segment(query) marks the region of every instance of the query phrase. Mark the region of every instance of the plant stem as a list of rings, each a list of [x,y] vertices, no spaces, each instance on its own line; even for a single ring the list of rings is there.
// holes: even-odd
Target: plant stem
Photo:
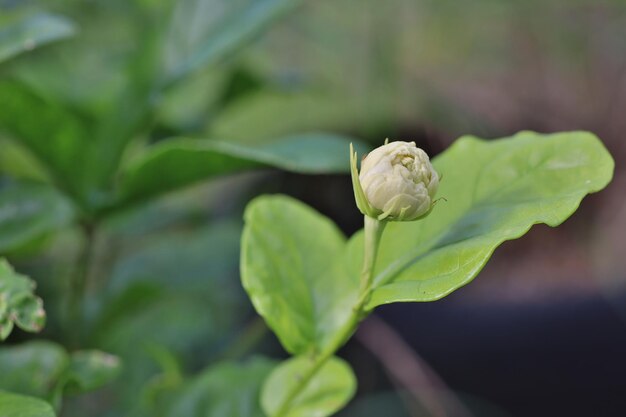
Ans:
[[[371,289],[375,264],[380,240],[386,224],[386,221],[380,221],[374,218],[368,216],[364,216],[364,258],[360,281],[359,301],[365,304],[371,292]]]
[[[73,347],[79,347],[82,337],[84,313],[83,308],[86,285],[94,252],[96,226],[90,223],[84,223],[82,228],[85,239],[77,260],[70,282],[69,295],[65,325],[69,340]]]
[[[365,308],[371,295],[373,275],[379,244],[386,222],[365,215],[364,220],[364,257],[360,280],[359,296],[356,303],[352,309],[352,313],[343,327],[339,330],[326,349],[312,358],[312,365],[301,376],[296,384],[292,386],[278,410],[273,417],[284,417],[289,411],[292,404],[295,399],[327,361],[332,357],[339,348],[345,344],[355,331],[359,324],[366,316]]]

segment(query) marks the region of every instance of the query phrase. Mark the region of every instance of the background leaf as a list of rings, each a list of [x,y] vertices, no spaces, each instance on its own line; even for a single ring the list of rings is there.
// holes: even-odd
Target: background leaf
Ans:
[[[300,4],[302,0],[241,0],[235,1],[213,0],[183,0],[178,3],[173,15],[172,23],[165,41],[164,62],[166,83],[174,81],[201,67],[215,62],[253,40],[264,29],[274,21]]]
[[[318,133],[310,133],[287,137],[270,144],[261,146],[245,146],[232,143],[192,139],[172,139],[148,149],[146,153],[130,164],[122,175],[120,187],[123,202],[145,199],[212,177],[258,168],[277,168],[300,173],[314,174],[347,172],[349,167],[349,144],[352,140],[359,150],[363,150],[367,148],[357,141],[339,135]]]
[[[0,340],[6,339],[13,329],[14,324],[26,331],[37,332],[41,330],[44,326],[46,317],[42,300],[34,295],[35,283],[27,277],[16,273],[6,260],[0,258]]]
[[[52,342],[38,341],[34,341],[0,349],[0,368],[2,372],[0,376],[0,389],[10,390],[21,394],[30,395],[42,398],[50,398],[55,387],[69,363],[68,355],[62,347]]]
[[[322,349],[333,335],[348,319],[358,294],[358,276],[346,273],[344,260],[345,238],[331,221],[297,200],[284,196],[263,196],[255,199],[248,205],[244,217],[246,223],[242,237],[241,272],[242,282],[257,311],[277,335],[287,351],[296,354],[312,349]]]
[[[99,302],[103,305],[92,335],[98,344],[119,353],[137,353],[139,347],[151,343],[163,345],[185,356],[189,357],[202,346],[209,346],[216,337],[224,337],[226,331],[241,324],[242,318],[235,315],[224,315],[224,311],[241,311],[248,304],[240,287],[236,282],[241,226],[238,222],[224,221],[205,226],[196,226],[192,232],[188,230],[164,233],[127,252],[113,267],[110,282],[106,290],[98,292],[92,300],[93,305]],[[138,346],[135,336],[139,332],[144,338]],[[169,314],[176,309],[177,315]]]
[[[255,358],[243,363],[223,362],[208,369],[197,376],[182,388],[166,416],[171,417],[183,416],[192,417],[264,417],[260,408],[259,395],[261,385],[275,365],[273,361],[263,358]]]
[[[76,31],[76,27],[71,21],[64,17],[48,13],[37,13],[37,14],[26,16],[21,16],[8,22],[4,22],[0,19],[0,62],[4,61],[23,52],[31,50],[45,44],[72,36]]]
[[[39,399],[11,393],[4,391],[0,391],[0,410],[2,416],[13,417],[54,417],[55,414],[51,406],[47,403]]]
[[[344,406],[352,397],[356,390],[356,379],[349,365],[338,357],[331,357],[314,375],[304,388],[294,399],[285,417],[324,417],[332,414]],[[307,357],[299,356],[285,361],[272,372],[264,384],[261,395],[261,402],[263,409],[269,417],[274,416],[285,399],[290,387],[296,385],[313,362]]]
[[[577,132],[544,135],[531,132],[522,132],[514,137],[491,141],[486,141],[471,137],[463,137],[433,161],[436,169],[443,177],[438,195],[448,201],[440,201],[427,218],[413,223],[390,223],[383,235],[375,276],[375,290],[368,307],[399,301],[429,301],[439,299],[472,280],[482,268],[497,246],[505,241],[518,238],[527,232],[533,224],[544,223],[554,227],[560,224],[575,211],[586,194],[598,191],[605,187],[612,178],[614,162],[600,141],[591,133]],[[362,235],[358,234],[349,245],[362,246]]]
[[[71,353],[69,367],[65,372],[66,385],[65,390],[69,392],[85,392],[94,390],[114,380],[118,375],[121,369],[121,364],[119,358],[104,352],[96,350],[84,350]]]
[[[158,379],[161,371],[155,360],[155,351],[166,352],[179,359],[185,369],[204,368],[210,359],[225,348],[236,336],[252,311],[238,280],[238,269],[241,228],[240,220],[215,221],[205,225],[196,220],[190,226],[158,231],[133,230],[133,220],[119,221],[114,228],[119,233],[124,232],[119,241],[128,242],[137,234],[151,237],[120,248],[120,257],[112,267],[111,276],[107,288],[95,292],[89,302],[94,306],[98,306],[89,340],[92,344],[120,356],[124,363],[123,373],[113,388],[127,408],[137,405],[137,395],[148,381]],[[139,213],[131,216],[145,226],[149,216],[158,217],[161,222],[169,215],[161,209],[150,215],[150,208],[142,207]],[[190,210],[190,205],[177,199],[176,203]],[[136,339],[138,334],[142,335],[141,340]],[[238,314],[223,314],[234,311]]]
[[[50,233],[61,229],[71,224],[74,217],[74,211],[71,205],[65,198],[52,188],[43,185],[19,183],[0,189],[0,253],[5,253],[19,248]]]
[[[58,406],[64,393],[80,393],[96,389],[112,381],[119,371],[119,360],[115,357],[99,351],[80,351],[70,354],[62,347],[56,343],[45,341],[32,341],[0,349],[0,388],[45,399]]]
[[[86,165],[84,156],[88,154],[87,150],[90,136],[90,121],[80,116],[60,103],[44,97],[26,84],[17,80],[4,79],[0,81],[0,100],[2,107],[0,114],[0,129],[10,136],[14,140],[20,142],[34,154],[46,167],[50,175],[59,187],[75,197],[84,197],[84,177],[75,173],[85,171]]]

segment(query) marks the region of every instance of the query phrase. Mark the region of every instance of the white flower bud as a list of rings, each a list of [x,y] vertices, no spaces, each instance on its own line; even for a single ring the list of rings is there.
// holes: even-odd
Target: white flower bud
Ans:
[[[432,166],[426,153],[416,146],[414,142],[404,142],[398,141],[386,144],[374,150],[366,156],[361,165],[361,172],[358,177],[360,190],[354,189],[357,196],[357,204],[363,213],[381,219],[410,221],[418,219],[428,214],[432,208],[439,181],[439,176]],[[353,185],[357,185],[354,180],[355,162],[353,172]],[[366,200],[359,202],[359,195]]]

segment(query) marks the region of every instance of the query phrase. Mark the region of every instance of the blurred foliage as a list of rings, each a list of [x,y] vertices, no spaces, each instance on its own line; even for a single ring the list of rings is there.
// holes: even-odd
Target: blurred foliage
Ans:
[[[115,399],[94,413],[153,414],[163,393],[180,388],[185,370],[203,368],[236,341],[250,310],[237,284],[240,219],[224,210],[221,218],[205,214],[206,206],[193,192],[179,204],[162,203],[154,198],[217,177],[249,170],[274,168],[303,173],[346,173],[348,143],[353,140],[364,152],[367,148],[353,139],[336,134],[296,130],[257,145],[239,145],[229,136],[217,137],[204,130],[203,122],[262,83],[236,64],[237,53],[300,3],[296,0],[225,1],[205,0],[177,1],[44,2],[0,3],[5,14],[1,22],[0,113],[0,251],[40,281],[50,319],[47,335],[68,347],[97,346],[122,357],[127,365],[120,371],[118,358],[98,351],[77,351],[69,356],[61,346],[48,342],[17,343],[0,351],[11,368],[4,368],[1,388],[42,398],[60,408],[63,401],[66,414],[82,408],[81,400],[68,395],[95,389],[115,379],[121,371],[124,377],[100,393]],[[7,263],[3,277],[3,337],[9,334],[14,321],[25,330],[39,330],[42,322],[31,325],[26,311],[31,288],[28,280],[28,293],[12,291],[8,279],[15,276]],[[198,389],[211,391],[219,387],[209,380],[201,380],[183,397],[193,404]],[[248,372],[267,370],[270,362],[259,359]],[[234,371],[215,369],[216,376],[240,372],[234,363]],[[240,200],[247,192],[245,187],[231,196]],[[232,407],[225,399],[215,412]],[[40,300],[34,313],[43,318]],[[219,189],[206,198],[219,200]],[[251,386],[251,401],[256,402],[256,389]],[[172,407],[191,407],[182,401]]]
[[[58,408],[61,404],[63,395],[80,393],[98,388],[114,379],[120,371],[120,360],[116,357],[96,350],[82,351],[77,351],[70,354],[57,344],[45,341],[32,341],[24,344],[0,348],[0,364],[3,370],[3,374],[0,378],[0,389],[22,393],[46,399]]]

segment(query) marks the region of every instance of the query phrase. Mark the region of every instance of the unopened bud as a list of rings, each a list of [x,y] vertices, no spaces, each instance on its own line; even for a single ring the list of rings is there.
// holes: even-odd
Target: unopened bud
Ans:
[[[351,165],[353,185],[358,206],[363,214],[382,220],[410,221],[419,219],[428,214],[433,206],[434,199],[439,183],[439,176],[430,163],[428,155],[413,142],[395,141],[377,148],[367,155],[361,165],[361,171],[358,175],[356,164],[356,153],[351,149]]]

